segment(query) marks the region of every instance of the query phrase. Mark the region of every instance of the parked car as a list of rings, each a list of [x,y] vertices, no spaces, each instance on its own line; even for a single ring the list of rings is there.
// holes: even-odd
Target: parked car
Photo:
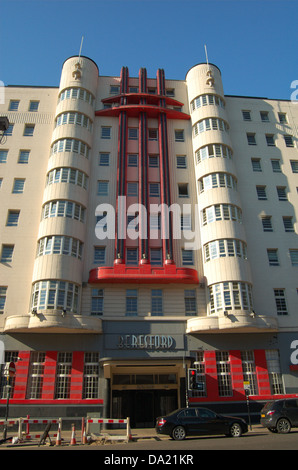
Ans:
[[[248,431],[248,427],[246,421],[240,418],[221,415],[203,407],[192,407],[190,408],[181,408],[165,416],[157,418],[156,423],[156,432],[159,434],[165,434],[170,436],[176,440],[183,440],[186,436],[193,435],[206,435],[223,434],[234,437],[239,437]]]
[[[272,432],[283,433],[281,434],[289,433],[292,427],[298,427],[298,398],[296,399],[281,399],[267,402],[261,411],[261,424]]]

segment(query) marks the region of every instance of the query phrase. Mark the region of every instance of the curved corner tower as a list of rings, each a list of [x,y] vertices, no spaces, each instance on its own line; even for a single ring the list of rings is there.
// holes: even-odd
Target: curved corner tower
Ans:
[[[98,68],[93,61],[85,57],[71,57],[65,61],[63,66],[59,90],[46,179],[38,238],[37,254],[33,274],[32,311],[37,317],[41,314],[46,315],[45,327],[51,324],[55,328],[84,328],[80,321],[76,320],[76,324],[72,321],[75,315],[80,314],[79,299],[81,294],[82,280],[82,259],[86,233],[86,210],[88,202],[88,194],[90,170],[90,164],[89,155],[92,144],[93,134],[94,108],[98,76]]]
[[[247,246],[242,216],[242,210],[237,187],[237,175],[233,161],[238,156],[234,154],[229,132],[229,125],[220,71],[217,67],[211,64],[199,64],[190,69],[186,77],[191,115],[192,129],[192,137],[197,187],[199,216],[200,220],[204,274],[208,289],[208,307],[207,316],[190,320],[188,325],[189,331],[198,331],[226,329],[237,330],[251,328],[260,328],[269,326],[263,324],[260,318],[255,318],[252,302],[252,284],[249,263],[247,256]]]

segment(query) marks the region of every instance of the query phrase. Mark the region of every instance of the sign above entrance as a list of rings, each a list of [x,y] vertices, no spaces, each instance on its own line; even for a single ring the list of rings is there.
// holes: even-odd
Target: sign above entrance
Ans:
[[[119,336],[118,348],[123,349],[152,349],[150,350],[169,349],[174,346],[174,340],[172,336],[166,335],[145,335],[139,334],[141,335],[129,335]]]

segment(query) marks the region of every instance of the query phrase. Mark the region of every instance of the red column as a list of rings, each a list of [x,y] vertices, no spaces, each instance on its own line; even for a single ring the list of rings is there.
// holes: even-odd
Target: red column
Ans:
[[[47,351],[46,354],[44,369],[43,386],[41,399],[46,400],[53,400],[55,397],[55,387],[56,371],[57,355],[57,351]]]
[[[18,355],[20,359],[16,363],[16,371],[14,387],[13,399],[25,400],[26,396],[27,384],[28,380],[30,360],[30,351],[19,351]]]
[[[230,357],[230,365],[232,382],[233,394],[234,398],[236,398],[236,396],[235,395],[239,394],[244,395],[243,374],[241,355],[241,352],[238,350],[231,350],[229,351]]]
[[[255,357],[255,361],[257,378],[259,390],[259,394],[262,395],[271,395],[269,376],[267,368],[267,363],[266,359],[265,350],[256,350],[254,351]]]
[[[215,351],[205,351],[204,357],[205,363],[206,383],[206,387],[208,400],[218,400],[219,397],[218,390],[217,369],[216,364],[216,355]]]
[[[70,400],[77,400],[82,399],[83,387],[83,382],[84,360],[84,352],[73,351],[72,370],[71,374],[70,395]]]

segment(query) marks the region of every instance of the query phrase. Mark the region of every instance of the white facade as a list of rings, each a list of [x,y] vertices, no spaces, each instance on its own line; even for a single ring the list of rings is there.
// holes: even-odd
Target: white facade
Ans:
[[[108,356],[108,341],[114,330],[135,332],[132,327],[150,334],[181,331],[192,341],[206,341],[206,334],[216,338],[216,348],[230,348],[231,333],[238,346],[242,334],[248,349],[271,349],[267,335],[290,334],[289,339],[279,339],[282,370],[289,354],[280,349],[297,333],[298,258],[297,219],[298,197],[298,162],[297,143],[298,107],[292,101],[232,96],[225,96],[220,70],[212,64],[198,64],[188,71],[185,80],[166,80],[164,93],[159,92],[161,71],[156,79],[146,78],[146,92],[140,91],[141,77],[130,77],[122,71],[122,77],[101,77],[94,61],[84,57],[70,57],[63,65],[59,88],[33,87],[7,87],[0,112],[13,125],[2,139],[0,150],[0,309],[0,330],[13,350],[13,335],[20,335],[16,347],[29,335],[51,334],[48,347],[60,351],[65,340],[69,350],[78,350],[70,338],[71,334],[97,335],[101,353]],[[126,238],[121,256],[114,238],[99,241],[95,228],[102,210],[98,208],[102,203],[117,209],[121,177],[125,186],[126,209],[139,202],[142,189],[147,189],[146,200],[152,215],[151,204],[162,204],[163,191],[170,189],[168,202],[190,212],[193,239],[171,237],[172,249],[162,239],[162,227],[158,226],[158,238],[149,240],[145,257],[140,239]],[[165,157],[161,157],[161,115],[166,115]],[[283,393],[292,393],[298,383],[295,377],[289,377]],[[146,137],[141,137],[140,113],[146,114]],[[122,174],[120,162],[122,133],[126,165]],[[184,356],[201,347],[180,345]],[[105,378],[112,377],[113,364],[105,368]],[[121,118],[125,114],[126,133],[121,131]],[[173,231],[180,228],[180,215],[174,222]],[[141,161],[142,151],[146,154],[146,166]],[[120,359],[119,350],[111,360]],[[182,362],[179,367],[179,376],[183,375]],[[37,344],[29,350],[39,350]]]

